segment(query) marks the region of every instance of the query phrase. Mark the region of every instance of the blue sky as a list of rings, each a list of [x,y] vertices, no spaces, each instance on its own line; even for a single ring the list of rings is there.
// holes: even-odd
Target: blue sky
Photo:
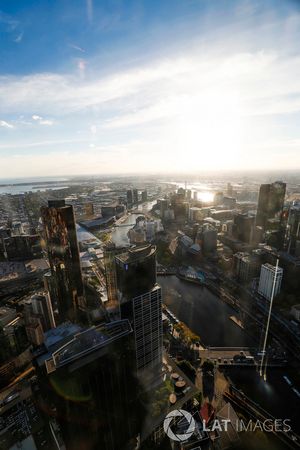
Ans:
[[[2,0],[0,6],[0,177],[81,174],[201,171],[215,169],[281,169],[300,168],[300,9],[298,1],[212,0],[109,1],[83,0],[38,1],[16,0]]]

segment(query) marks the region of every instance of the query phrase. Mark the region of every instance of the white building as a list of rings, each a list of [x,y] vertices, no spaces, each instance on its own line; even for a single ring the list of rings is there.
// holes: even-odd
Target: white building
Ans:
[[[283,274],[283,268],[278,267],[276,273],[276,267],[268,263],[261,265],[261,270],[258,289],[258,293],[264,297],[268,300],[271,300],[273,285],[275,279],[274,297],[280,292]]]

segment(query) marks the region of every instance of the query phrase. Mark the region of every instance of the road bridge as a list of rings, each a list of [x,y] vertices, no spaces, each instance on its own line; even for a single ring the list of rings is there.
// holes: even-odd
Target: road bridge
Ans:
[[[275,418],[258,404],[253,401],[242,392],[235,388],[234,386],[230,385],[229,390],[224,392],[223,396],[227,400],[234,406],[243,413],[247,416],[256,421],[258,421],[262,424],[267,421],[271,421],[274,425],[271,432],[291,449],[300,449],[300,436],[299,436],[291,430],[284,430],[282,427],[275,431]]]

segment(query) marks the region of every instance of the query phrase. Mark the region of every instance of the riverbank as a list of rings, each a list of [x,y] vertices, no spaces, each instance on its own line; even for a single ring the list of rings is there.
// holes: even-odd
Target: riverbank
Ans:
[[[253,339],[229,317],[236,315],[234,309],[222,301],[205,287],[183,281],[174,276],[157,277],[163,291],[163,301],[179,320],[183,322],[195,333],[200,336],[205,347],[253,347]],[[298,390],[296,379],[292,374],[290,367],[282,368],[268,368],[266,382],[261,378],[254,367],[245,367],[239,368],[227,367],[222,369],[224,374],[235,386],[277,418],[287,418],[292,420],[292,425],[295,432],[299,433],[298,412],[300,408],[300,400],[289,385],[283,380],[286,374],[291,378]]]
[[[183,322],[195,333],[200,336],[204,346],[209,346],[218,347],[222,346],[231,347],[254,347],[253,339],[234,323],[230,320],[230,316],[236,315],[236,311],[226,303],[222,301],[212,292],[205,286],[192,283],[179,279],[175,274],[167,277],[162,276],[158,276],[158,281],[162,288],[163,294],[163,300],[166,305],[176,316],[179,320]]]

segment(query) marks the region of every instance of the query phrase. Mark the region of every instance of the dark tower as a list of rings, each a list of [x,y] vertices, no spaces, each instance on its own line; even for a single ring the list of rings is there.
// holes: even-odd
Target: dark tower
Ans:
[[[155,246],[147,245],[131,249],[126,252],[116,256],[117,289],[119,298],[121,315],[122,319],[129,319],[132,325],[134,332],[136,355],[136,365],[138,372],[148,368],[150,373],[157,373],[157,370],[160,366],[162,358],[162,301],[161,288],[156,282],[156,250]]]
[[[79,250],[76,233],[76,227],[73,209],[71,205],[66,205],[64,200],[52,200],[48,202],[48,207],[42,207],[41,211],[44,228],[49,261],[54,284],[55,300],[59,315],[59,321],[62,322],[68,319],[72,321],[80,319],[86,311],[86,307],[80,262]]]
[[[67,449],[135,450],[136,446],[136,438],[141,428],[145,412],[138,399],[139,385],[136,375],[135,368],[134,347],[132,337],[132,329],[130,323],[126,320],[104,324],[77,332],[66,338],[66,331],[61,337],[61,345],[56,344],[56,349],[45,355],[39,355],[36,361],[40,383],[43,390],[43,398],[55,406],[56,417],[59,422],[63,438]]]
[[[256,219],[256,226],[261,226],[264,228],[266,228],[268,220],[273,218],[280,217],[283,209],[286,189],[286,184],[278,181],[271,184],[264,184],[260,187],[258,203]]]

